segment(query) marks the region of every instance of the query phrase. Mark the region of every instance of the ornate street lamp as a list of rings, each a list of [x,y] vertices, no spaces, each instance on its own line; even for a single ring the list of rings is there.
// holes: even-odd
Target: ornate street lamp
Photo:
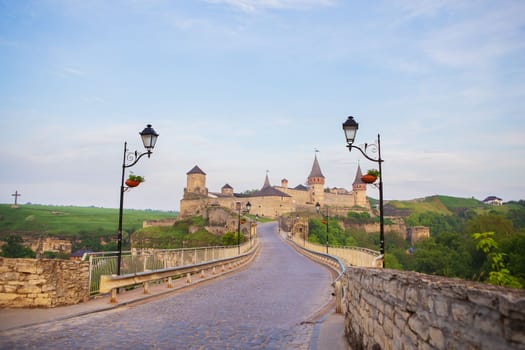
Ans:
[[[149,123],[144,130],[139,133],[146,151],[140,154],[137,151],[131,152],[127,149],[127,142],[124,143],[124,147],[120,193],[119,219],[118,226],[118,235],[117,240],[118,248],[117,271],[117,275],[120,275],[121,270],[122,250],[122,231],[123,209],[124,193],[129,187],[124,187],[125,169],[134,166],[145,154],[149,158],[155,146],[159,133],[158,135]]]
[[[238,251],[238,255],[240,255],[240,233],[241,215],[241,211],[242,207],[241,202],[236,202],[236,207],[238,210],[238,232],[237,239]],[[250,211],[251,207],[251,203],[249,202],[247,202],[245,206],[245,211],[244,209],[243,214],[247,213]]]
[[[385,252],[384,245],[384,221],[383,198],[383,188],[382,165],[383,159],[381,159],[380,134],[377,137],[377,144],[364,144],[364,149],[357,146],[353,145],[358,128],[358,124],[351,115],[342,125],[345,135],[348,148],[350,152],[354,148],[360,151],[364,157],[373,162],[378,163],[379,173],[379,182],[378,186],[379,192],[379,201],[380,223],[380,253],[383,257],[383,268],[384,266],[384,256]],[[377,153],[377,158],[374,158],[368,155],[368,153]]]
[[[326,206],[326,215],[322,214],[321,210],[321,206],[319,202],[317,202],[315,206],[318,213],[319,213],[323,216],[326,226],[326,254],[328,254],[328,249],[329,241],[328,243],[329,228],[328,224],[329,216],[328,206]]]

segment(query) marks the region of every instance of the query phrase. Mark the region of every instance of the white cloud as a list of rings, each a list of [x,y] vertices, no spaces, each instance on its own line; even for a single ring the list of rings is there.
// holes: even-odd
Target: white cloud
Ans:
[[[507,6],[503,6],[493,9],[489,9],[485,12],[474,15],[465,14],[465,18],[450,23],[432,32],[423,42],[423,48],[432,60],[438,63],[455,67],[466,66],[483,66],[494,63],[495,60],[525,47],[523,40],[523,27],[525,23],[525,17],[521,14],[525,13],[525,3],[509,4],[505,2]]]
[[[245,12],[252,13],[267,9],[307,9],[322,6],[330,6],[336,4],[338,0],[206,0],[211,3],[226,4],[235,7]]]
[[[79,69],[71,67],[63,67],[62,70],[65,73],[69,75],[80,76],[84,76],[86,73],[83,71]]]
[[[421,0],[417,1],[407,0],[398,0],[393,3],[398,9],[405,17],[405,19],[411,19],[419,17],[430,17],[435,16],[446,9],[463,6],[462,1],[456,0]]]

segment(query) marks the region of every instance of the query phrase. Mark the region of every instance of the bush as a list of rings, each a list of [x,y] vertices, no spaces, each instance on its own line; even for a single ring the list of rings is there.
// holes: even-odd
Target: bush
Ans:
[[[6,238],[6,244],[3,245],[0,255],[7,258],[35,258],[36,254],[34,251],[29,248],[24,246],[21,236],[11,235]]]

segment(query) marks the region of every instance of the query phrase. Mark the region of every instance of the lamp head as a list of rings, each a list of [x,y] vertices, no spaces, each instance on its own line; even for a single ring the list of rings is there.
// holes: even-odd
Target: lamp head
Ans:
[[[352,148],[350,147],[354,142],[356,134],[358,128],[358,124],[351,115],[348,118],[342,125],[343,131],[344,129],[347,144],[349,147],[350,150]]]
[[[246,210],[249,212],[251,208],[251,203],[248,201],[246,204]]]
[[[320,212],[321,206],[319,202],[317,202],[315,206],[316,208],[316,210],[319,214]]]
[[[139,133],[141,136],[143,144],[146,149],[149,153],[152,152],[152,151],[155,146],[158,136],[159,136],[154,129],[153,129],[151,124],[147,124],[147,126],[143,131]]]

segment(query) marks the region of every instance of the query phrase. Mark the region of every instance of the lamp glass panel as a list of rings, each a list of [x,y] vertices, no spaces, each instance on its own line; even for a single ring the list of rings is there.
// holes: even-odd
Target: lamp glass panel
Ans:
[[[344,128],[345,136],[348,143],[353,143],[355,139],[356,131],[357,133],[357,128],[349,127],[351,128]]]

